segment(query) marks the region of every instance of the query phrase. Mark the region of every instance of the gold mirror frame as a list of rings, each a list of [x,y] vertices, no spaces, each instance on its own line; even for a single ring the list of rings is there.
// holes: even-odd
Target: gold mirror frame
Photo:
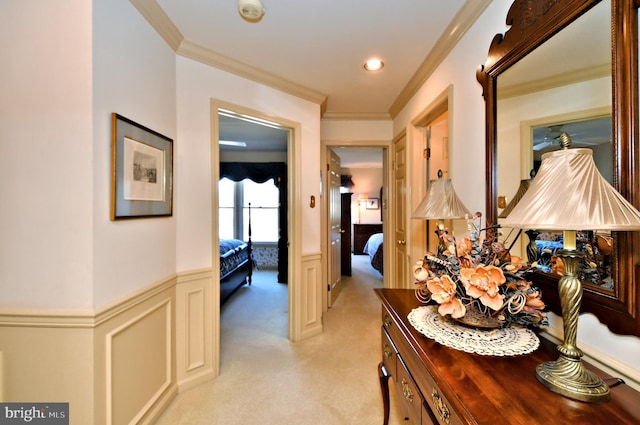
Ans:
[[[509,30],[502,34],[497,34],[492,41],[486,62],[477,70],[477,78],[483,88],[486,114],[486,205],[487,223],[498,223],[497,196],[498,177],[497,162],[497,83],[499,75],[575,20],[601,0],[515,0],[508,12],[506,23]],[[638,10],[640,0],[612,0],[611,32],[612,38],[612,83],[613,175],[615,188],[638,209],[640,199],[640,186],[638,134]],[[640,244],[638,232],[615,232],[614,260],[616,265],[614,272],[615,285],[613,291],[605,291],[591,285],[585,285],[581,311],[592,313],[614,333],[640,336],[640,290],[637,279],[640,272],[639,258]],[[531,273],[531,279],[542,291],[544,299],[550,310],[559,315],[561,311],[557,289],[558,278],[544,273]]]

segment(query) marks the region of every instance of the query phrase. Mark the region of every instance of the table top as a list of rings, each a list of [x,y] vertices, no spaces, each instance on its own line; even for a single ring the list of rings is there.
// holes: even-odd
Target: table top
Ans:
[[[518,424],[640,424],[640,393],[625,384],[611,386],[611,401],[603,403],[589,403],[573,400],[550,391],[536,379],[536,367],[543,362],[557,359],[558,354],[553,343],[541,337],[539,348],[530,354],[507,357],[499,357],[471,354],[444,346],[420,333],[409,323],[408,316],[413,309],[422,305],[415,297],[413,290],[395,289],[374,289],[410,347],[410,351],[431,374],[443,395],[447,398],[457,413],[469,423],[486,424],[502,424],[507,417],[509,425]],[[599,375],[610,385],[616,382],[617,378],[609,376],[584,361],[586,367]],[[419,373],[415,373],[414,378],[419,385]]]

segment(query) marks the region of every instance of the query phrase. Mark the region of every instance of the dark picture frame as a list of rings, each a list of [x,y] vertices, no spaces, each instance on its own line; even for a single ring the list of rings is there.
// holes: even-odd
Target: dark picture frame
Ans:
[[[152,217],[164,217],[172,215],[173,150],[173,140],[116,113],[112,113],[112,135],[111,212],[111,220]]]

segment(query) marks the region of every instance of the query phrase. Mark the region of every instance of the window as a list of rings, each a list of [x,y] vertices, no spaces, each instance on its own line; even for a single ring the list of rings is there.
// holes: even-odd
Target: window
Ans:
[[[219,181],[218,187],[219,199],[219,221],[219,239],[234,239],[236,234],[235,229],[235,188],[235,184],[231,179],[224,178]]]
[[[222,239],[236,238],[248,241],[249,203],[251,204],[252,242],[277,242],[279,233],[278,222],[279,190],[271,179],[264,183],[257,183],[247,179],[237,183],[225,178],[219,181],[219,234]]]
[[[243,232],[244,240],[248,240],[248,226],[249,202],[251,205],[252,240],[259,242],[277,242],[278,238],[278,219],[279,191],[272,178],[266,182],[261,184],[248,180],[243,180],[243,195],[244,199],[243,212]]]

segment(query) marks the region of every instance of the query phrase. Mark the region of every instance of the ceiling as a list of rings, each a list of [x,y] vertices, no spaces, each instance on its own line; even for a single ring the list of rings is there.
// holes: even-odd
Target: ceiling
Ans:
[[[370,116],[389,117],[390,108],[465,4],[465,0],[376,0],[327,0],[317,1],[285,0],[263,0],[265,14],[259,22],[250,22],[242,18],[238,10],[238,0],[134,0],[137,6],[156,2],[182,38],[177,47],[178,54],[189,45],[195,45],[233,61],[265,76],[273,76],[290,83],[310,95],[317,94],[319,99],[326,98],[326,114],[366,114]],[[364,69],[364,62],[373,56],[384,60],[385,67],[380,72],[369,72]],[[484,2],[469,0],[470,6]]]
[[[171,37],[164,36],[179,54],[189,55],[195,48],[204,50],[222,68],[267,84],[275,80],[277,88],[320,103],[324,119],[391,119],[391,112],[414,87],[419,87],[426,63],[438,61],[432,55],[441,45],[454,42],[490,2],[474,0],[376,0],[327,0],[317,1],[285,0],[262,0],[266,14],[257,22],[246,21],[238,12],[238,0],[131,0],[156,29],[162,26],[171,28]],[[244,139],[248,144],[247,149],[253,149],[256,128],[230,118],[221,120],[221,139]],[[266,130],[258,147],[269,150],[286,148],[286,132]],[[376,73],[364,70],[364,62],[373,56],[384,60],[384,68]],[[350,156],[368,161],[364,150]],[[284,140],[275,145],[278,133]],[[341,153],[349,156],[349,148]],[[354,166],[348,158],[346,166]],[[382,152],[373,152],[380,157]]]

